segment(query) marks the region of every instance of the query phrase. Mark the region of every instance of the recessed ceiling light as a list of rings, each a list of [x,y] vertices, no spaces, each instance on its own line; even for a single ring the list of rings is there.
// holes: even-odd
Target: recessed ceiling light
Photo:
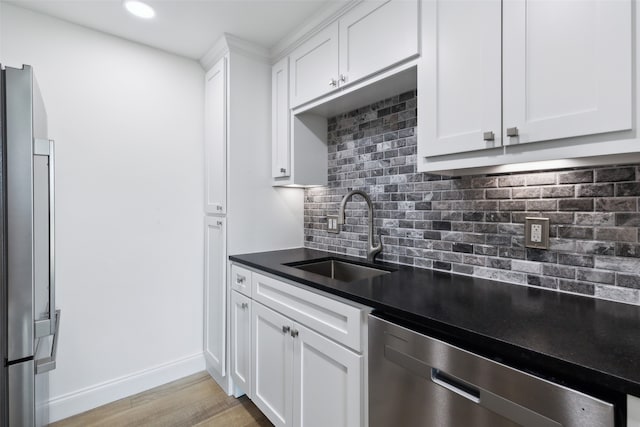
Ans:
[[[153,8],[147,4],[141,1],[135,0],[126,0],[123,2],[125,7],[131,14],[141,18],[148,19],[155,17],[155,12]]]

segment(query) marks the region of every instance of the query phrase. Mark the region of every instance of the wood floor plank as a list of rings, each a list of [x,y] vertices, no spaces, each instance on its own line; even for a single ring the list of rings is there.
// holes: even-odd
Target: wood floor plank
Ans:
[[[200,427],[224,427],[228,426],[241,427],[271,427],[272,425],[268,420],[249,399],[244,396],[239,399],[239,404],[223,412],[219,413],[195,426]]]
[[[52,424],[51,427],[132,427],[145,426],[164,427],[187,426],[262,427],[271,427],[272,425],[250,400],[244,396],[238,399],[226,395],[207,373],[202,372],[103,406]]]

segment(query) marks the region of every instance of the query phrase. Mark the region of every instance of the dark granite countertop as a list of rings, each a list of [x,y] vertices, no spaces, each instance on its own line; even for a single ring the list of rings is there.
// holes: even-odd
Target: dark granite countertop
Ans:
[[[556,381],[589,389],[594,385],[599,388],[640,396],[640,307],[529,287],[509,284],[478,278],[392,264],[379,264],[398,270],[393,273],[349,283],[341,282],[291,267],[282,264],[327,257],[352,260],[363,264],[363,259],[303,248],[230,256],[231,260],[371,307],[382,315],[486,356]]]

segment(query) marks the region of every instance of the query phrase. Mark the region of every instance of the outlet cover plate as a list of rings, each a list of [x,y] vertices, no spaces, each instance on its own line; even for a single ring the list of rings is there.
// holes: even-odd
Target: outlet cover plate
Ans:
[[[543,218],[527,217],[525,220],[525,246],[529,248],[545,249],[549,248],[549,218]]]
[[[338,216],[336,215],[327,215],[327,232],[330,233],[338,234],[340,231],[340,227],[338,223]]]

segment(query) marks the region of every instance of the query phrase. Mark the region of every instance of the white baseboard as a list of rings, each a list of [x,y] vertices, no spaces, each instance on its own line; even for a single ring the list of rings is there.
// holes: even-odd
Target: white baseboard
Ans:
[[[50,422],[54,422],[86,411],[97,407],[170,382],[201,371],[205,370],[205,361],[202,352],[190,356],[153,367],[69,393],[51,398],[49,402],[49,410]]]

